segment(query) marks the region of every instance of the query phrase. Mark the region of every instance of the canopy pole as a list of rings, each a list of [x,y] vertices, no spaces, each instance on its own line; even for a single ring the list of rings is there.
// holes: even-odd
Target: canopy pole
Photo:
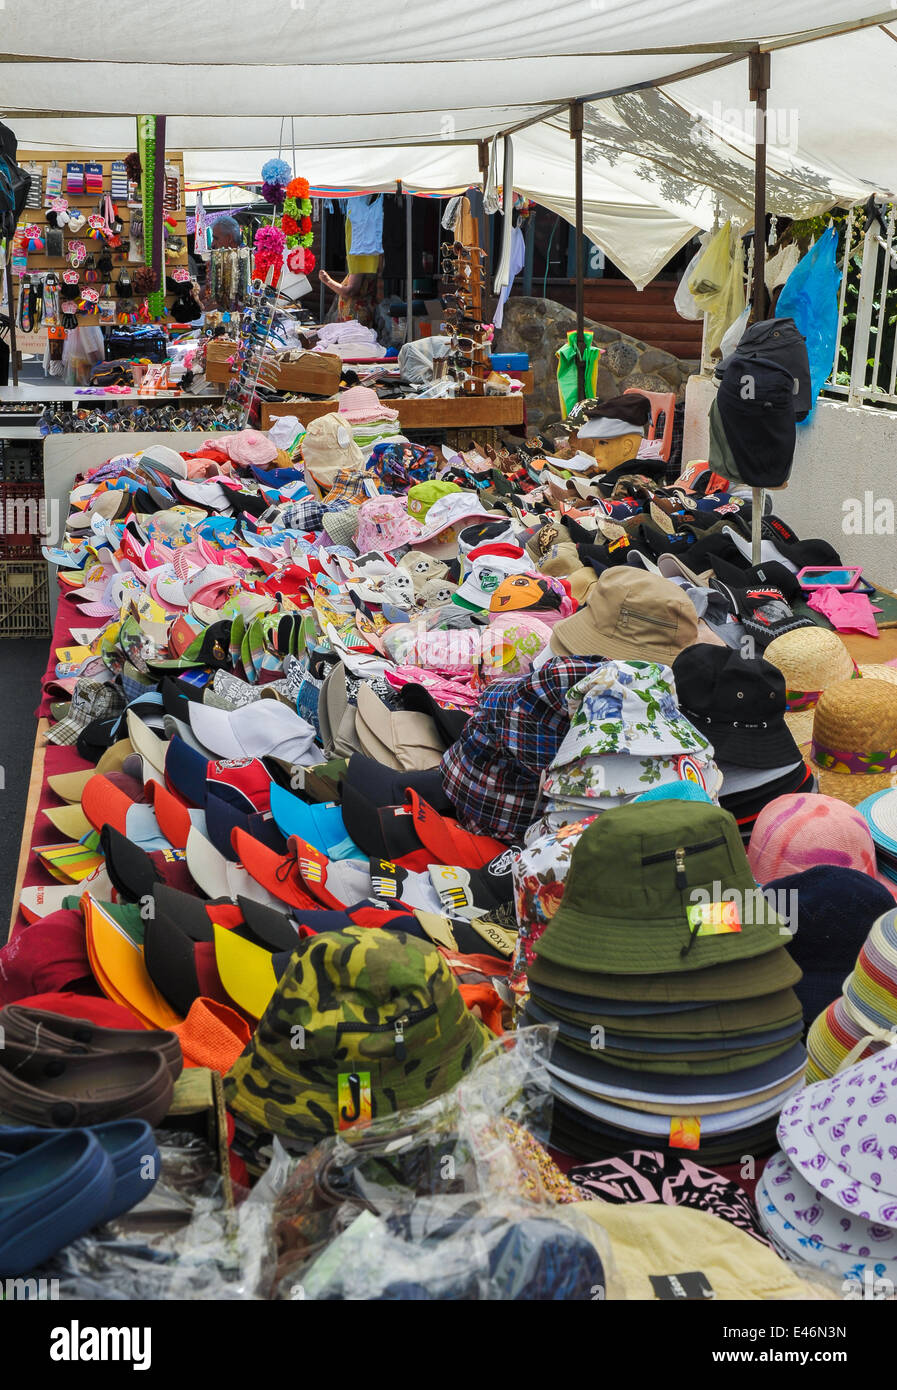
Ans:
[[[766,130],[767,96],[770,84],[770,53],[755,52],[750,55],[749,79],[751,100],[755,102],[756,119],[755,130],[754,232],[754,255],[751,322],[761,321],[766,318],[767,300],[765,281],[766,172],[767,139]]]
[[[321,203],[321,213],[319,259],[319,263],[322,268],[326,265],[327,249],[327,213],[325,205],[326,200],[322,198]],[[319,322],[323,324],[325,317],[325,289],[323,281],[319,281]]]
[[[766,128],[767,96],[770,84],[770,53],[755,52],[750,55],[749,66],[750,98],[755,102],[756,117],[755,136],[754,236],[754,251],[751,323],[765,320],[767,312],[767,297],[765,281],[766,175],[766,155],[767,151]],[[752,491],[752,564],[757,567],[761,562],[761,532],[764,503],[764,489],[755,487]]]
[[[577,365],[578,400],[585,400],[584,288],[582,248],[584,231],[583,202],[582,142],[583,128],[583,104],[574,101],[570,106],[570,134],[575,144],[574,160],[575,176],[576,301]]]
[[[405,202],[406,220],[406,324],[405,342],[413,342],[413,276],[412,253],[412,198],[407,189],[402,189]]]

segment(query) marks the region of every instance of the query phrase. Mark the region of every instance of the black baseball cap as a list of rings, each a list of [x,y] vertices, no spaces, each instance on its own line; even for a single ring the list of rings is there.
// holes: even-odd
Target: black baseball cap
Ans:
[[[735,765],[758,769],[788,766],[800,761],[800,753],[784,718],[786,707],[785,679],[778,669],[761,658],[745,659],[738,651],[705,643],[698,643],[677,654],[672,666],[681,713],[712,743],[716,758]]]
[[[716,577],[711,582],[711,587],[721,592],[747,632],[764,647],[778,637],[801,628],[814,625],[809,618],[796,615],[780,589],[770,584],[738,586],[726,584]]]
[[[408,800],[407,791],[412,789],[437,812],[454,816],[454,810],[444,793],[442,778],[438,768],[412,771],[398,771],[360,753],[352,753],[341,786],[349,784],[376,805],[401,805]],[[442,711],[444,715],[454,716],[455,711]],[[430,714],[429,707],[422,711]],[[457,735],[449,741],[456,742]]]

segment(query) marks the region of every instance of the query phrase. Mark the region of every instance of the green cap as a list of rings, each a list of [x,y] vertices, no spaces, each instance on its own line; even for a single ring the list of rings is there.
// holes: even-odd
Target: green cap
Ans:
[[[463,491],[457,483],[437,481],[433,480],[417,484],[410,488],[407,494],[407,506],[408,514],[415,520],[423,523],[431,506],[442,497],[451,493]]]
[[[790,932],[755,883],[735,819],[725,809],[698,802],[660,801],[626,805],[605,812],[587,828],[574,849],[561,906],[534,948],[539,958],[577,971],[632,975],[693,973],[781,949]],[[738,926],[715,933],[694,921],[697,911],[735,902]]]

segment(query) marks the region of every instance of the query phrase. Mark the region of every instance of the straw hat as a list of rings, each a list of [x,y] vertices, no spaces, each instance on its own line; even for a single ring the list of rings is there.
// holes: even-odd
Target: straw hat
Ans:
[[[835,632],[814,626],[789,631],[773,640],[763,653],[765,659],[779,668],[785,678],[788,711],[793,713],[815,707],[821,693],[835,683],[853,678],[856,674],[857,668],[845,645]]]
[[[883,681],[897,685],[897,667],[885,664],[871,663],[859,664],[858,670],[861,677]]]
[[[897,786],[897,689],[892,683],[873,678],[843,680],[823,691],[815,708],[809,757],[818,779],[820,793],[836,797],[853,806],[874,792]]]

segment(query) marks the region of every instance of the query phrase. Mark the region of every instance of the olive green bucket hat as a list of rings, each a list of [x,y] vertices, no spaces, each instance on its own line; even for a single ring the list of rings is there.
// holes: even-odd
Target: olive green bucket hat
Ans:
[[[528,981],[580,997],[585,1001],[619,1000],[647,1004],[680,1003],[687,1002],[695,1005],[726,1001],[743,1001],[745,1020],[754,1019],[753,1000],[779,990],[792,987],[802,979],[802,972],[783,946],[760,957],[712,966],[704,970],[677,973],[630,975],[589,972],[555,964],[537,954],[527,971]]]
[[[658,801],[632,804],[608,810],[588,827],[574,848],[562,904],[534,948],[540,958],[581,971],[629,975],[697,972],[729,962],[753,958],[781,948],[790,931],[755,884],[735,819],[725,809],[699,802]],[[730,921],[717,922],[719,903],[725,904]]]
[[[432,945],[400,932],[350,927],[338,932],[326,932],[302,942],[293,954],[251,1041],[224,1079],[225,1101],[233,1113],[254,1127],[307,1147],[338,1131],[401,1110],[419,1107],[454,1087],[474,1065],[492,1034],[469,1012],[446,961]]]

